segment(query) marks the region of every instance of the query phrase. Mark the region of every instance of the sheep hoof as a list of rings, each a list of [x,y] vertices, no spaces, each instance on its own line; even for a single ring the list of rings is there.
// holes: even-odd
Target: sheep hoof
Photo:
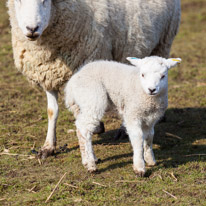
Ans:
[[[97,127],[96,127],[94,132],[92,133],[95,134],[100,134],[105,132],[105,130],[104,123],[102,122],[99,123],[101,124]]]
[[[42,148],[38,153],[38,157],[42,159],[46,159],[48,157],[53,155],[54,153],[54,149],[44,149]]]
[[[140,171],[134,170],[135,173],[137,177],[144,177],[145,175],[145,171]]]
[[[115,141],[119,140],[128,139],[129,138],[125,130],[126,129],[121,128],[119,129],[118,130],[115,135],[114,139]]]

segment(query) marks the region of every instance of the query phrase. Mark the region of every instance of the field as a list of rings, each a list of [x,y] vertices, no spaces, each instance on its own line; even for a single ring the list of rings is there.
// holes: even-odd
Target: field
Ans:
[[[98,165],[99,173],[93,175],[86,172],[81,163],[80,153],[76,136],[73,116],[65,109],[62,93],[59,100],[60,110],[57,128],[57,134],[58,142],[56,155],[40,162],[31,151],[33,149],[38,150],[44,142],[47,130],[47,121],[46,96],[43,91],[33,87],[26,80],[15,68],[13,62],[9,22],[5,4],[6,0],[0,0],[0,154],[0,205],[56,205],[95,205],[139,205],[182,205],[201,206],[206,205],[206,34],[206,0],[182,0],[182,17],[180,30],[174,42],[171,53],[171,57],[182,57],[182,64],[169,72],[169,107],[166,113],[166,121],[158,124],[155,129],[154,150],[158,165],[147,169],[147,174],[145,178],[136,177],[132,169],[132,149],[128,140],[114,141],[114,135],[121,123],[117,116],[109,113],[104,119],[106,133],[94,136],[93,142],[96,155],[102,160]],[[45,201],[65,172],[66,175],[46,204]],[[66,150],[60,149],[64,144],[68,145]]]

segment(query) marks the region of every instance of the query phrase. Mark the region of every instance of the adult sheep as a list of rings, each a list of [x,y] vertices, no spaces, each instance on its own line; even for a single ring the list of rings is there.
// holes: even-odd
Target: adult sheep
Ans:
[[[135,56],[140,58],[152,55],[168,57],[172,42],[177,32],[180,20],[180,0],[154,0],[150,1],[138,0],[112,0],[114,1],[103,0],[8,0],[8,5],[11,25],[12,41],[15,65],[19,71],[25,75],[29,81],[43,88],[46,93],[48,102],[48,130],[45,143],[40,152],[41,157],[46,157],[54,152],[56,144],[56,123],[58,115],[58,90],[71,76],[77,70],[79,66],[89,61],[97,59],[102,59],[115,60],[124,63],[127,56]]]

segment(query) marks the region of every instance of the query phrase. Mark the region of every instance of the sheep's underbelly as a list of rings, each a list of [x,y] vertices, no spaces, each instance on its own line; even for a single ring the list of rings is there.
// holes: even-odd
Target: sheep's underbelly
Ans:
[[[28,63],[26,64],[25,64],[22,71],[21,72],[26,76],[28,80],[34,84],[41,86],[43,89],[48,91],[51,90],[57,90],[70,78],[72,74],[71,70],[67,67],[63,66],[56,69],[51,65],[42,65],[37,67],[33,67]]]

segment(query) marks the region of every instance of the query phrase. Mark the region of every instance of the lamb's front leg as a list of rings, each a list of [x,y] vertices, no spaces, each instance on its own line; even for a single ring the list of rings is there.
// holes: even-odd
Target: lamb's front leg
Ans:
[[[53,154],[56,146],[56,124],[58,116],[58,92],[56,91],[46,91],[47,98],[47,102],[48,122],[48,129],[45,143],[44,144],[39,153],[39,155],[41,158],[45,158]]]
[[[150,127],[152,128],[147,128],[145,132],[146,133],[144,141],[144,159],[148,165],[149,166],[153,166],[157,163],[156,162],[153,151],[152,147],[153,143],[154,130],[154,126]]]
[[[127,131],[128,134],[131,142],[131,144],[133,148],[133,168],[135,173],[139,176],[143,177],[145,174],[145,165],[143,157],[143,149],[144,135],[141,127],[141,123],[137,122],[125,122]]]

